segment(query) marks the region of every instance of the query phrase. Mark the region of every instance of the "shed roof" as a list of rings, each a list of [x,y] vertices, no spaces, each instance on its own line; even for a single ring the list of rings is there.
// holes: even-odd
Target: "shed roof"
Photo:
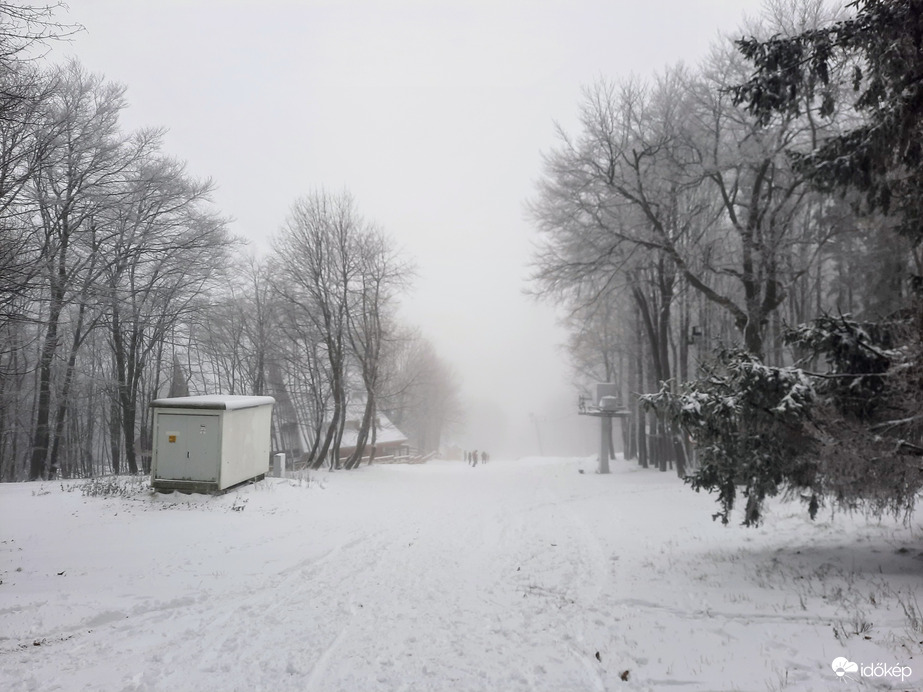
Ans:
[[[175,397],[158,399],[151,402],[151,407],[160,408],[213,409],[222,410],[235,410],[275,404],[275,398],[268,396],[224,395],[194,395],[186,397]]]

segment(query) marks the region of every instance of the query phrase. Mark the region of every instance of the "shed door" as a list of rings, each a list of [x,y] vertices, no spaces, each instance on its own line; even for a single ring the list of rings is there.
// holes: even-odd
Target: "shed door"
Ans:
[[[215,414],[185,414],[159,413],[158,418],[157,443],[157,477],[165,479],[217,482],[218,478],[220,454],[219,424],[220,416]]]

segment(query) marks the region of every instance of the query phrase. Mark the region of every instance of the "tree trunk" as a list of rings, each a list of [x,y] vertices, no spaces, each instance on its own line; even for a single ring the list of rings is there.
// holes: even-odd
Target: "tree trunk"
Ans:
[[[641,327],[640,309],[636,304],[635,309],[636,362],[637,388],[633,404],[636,426],[635,442],[637,450],[637,457],[639,465],[644,468],[650,466],[648,462],[645,415],[637,398],[644,393],[645,385],[644,348]]]
[[[368,438],[370,424],[373,423],[372,418],[375,407],[373,394],[367,391],[367,396],[366,405],[363,412],[363,417],[357,435],[356,447],[355,449],[345,464],[347,469],[352,469],[359,465],[365,450],[366,443]]]
[[[638,462],[641,467],[645,468],[649,467],[647,438],[646,431],[646,416],[639,404],[635,404],[637,412],[635,416],[636,422],[636,440],[638,456]]]
[[[372,416],[373,423],[371,429],[370,449],[369,456],[368,465],[371,465],[375,459],[376,455],[377,429],[378,428],[377,421],[377,404]]]
[[[45,338],[40,356],[39,367],[39,389],[34,433],[29,468],[29,480],[38,480],[46,477],[50,437],[51,387],[52,367],[59,343],[58,333],[60,316],[63,305],[63,293],[59,290],[55,290]]]
[[[64,376],[64,381],[57,408],[55,420],[55,431],[49,461],[49,474],[52,478],[57,472],[59,465],[60,441],[63,435],[66,420],[70,403],[69,398],[75,370],[78,351],[85,337],[83,330],[83,323],[86,310],[86,295],[84,291],[78,310],[78,314]]]
[[[143,336],[141,329],[136,323],[132,328],[128,354],[125,365],[125,377],[124,386],[120,387],[121,399],[121,404],[123,411],[122,419],[126,461],[130,475],[135,475],[139,472],[135,441],[137,413],[138,394],[142,372],[143,356],[141,356]]]
[[[122,433],[124,441],[125,456],[129,473],[133,475],[137,474],[138,470],[134,431],[136,426],[136,418],[137,414],[135,402],[132,399],[129,387],[121,388],[124,393],[121,400],[122,414]]]
[[[674,432],[672,438],[673,454],[675,461],[675,468],[678,477],[685,478],[686,474],[686,454],[684,445],[680,436],[681,432]]]
[[[328,454],[333,453],[338,457],[339,453],[339,442],[342,432],[341,418],[343,418],[343,391],[337,375],[332,384],[334,399],[334,407],[330,423],[328,424],[324,440],[316,456],[311,463],[311,469],[319,469],[327,459]],[[337,466],[338,460],[332,466]]]
[[[120,410],[117,392],[110,393],[110,406],[109,437],[111,460],[111,466],[113,474],[119,475],[121,470],[121,456],[120,452],[121,448],[121,433]]]

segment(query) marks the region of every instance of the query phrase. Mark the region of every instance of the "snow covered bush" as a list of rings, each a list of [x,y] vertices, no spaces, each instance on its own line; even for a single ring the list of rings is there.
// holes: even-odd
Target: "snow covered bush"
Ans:
[[[766,366],[746,351],[728,350],[720,353],[711,371],[702,379],[686,383],[677,394],[667,384],[657,393],[641,397],[645,406],[679,426],[694,440],[699,467],[686,479],[695,489],[717,492],[720,509],[714,516],[726,524],[737,499],[738,487],[746,499],[744,525],[759,524],[763,500],[786,488],[807,489],[810,493],[810,511],[813,517],[819,504],[814,490],[817,477],[816,441],[808,430],[810,410],[816,397],[810,378],[798,368],[777,368]]]
[[[743,524],[759,524],[764,498],[783,492],[797,494],[806,501],[812,519],[826,499],[845,509],[909,517],[923,484],[923,327],[923,317],[917,312],[886,323],[860,323],[843,316],[825,316],[787,332],[786,341],[813,360],[823,358],[827,367],[825,372],[810,372],[797,367],[769,367],[747,352],[736,350],[723,351],[704,378],[684,384],[677,393],[667,384],[657,393],[641,398],[645,406],[684,429],[694,441],[699,468],[686,479],[696,489],[717,493],[720,510],[715,516],[727,524],[739,491],[746,499]]]
[[[86,497],[132,497],[151,490],[149,476],[114,476],[94,477],[71,487],[71,489],[76,488]]]
[[[826,360],[827,372],[812,374],[819,399],[813,413],[819,444],[818,451],[824,494],[848,509],[862,509],[878,515],[885,513],[909,516],[923,483],[923,374],[921,354],[921,314],[916,309],[887,321],[862,324],[846,316],[826,316],[788,331],[786,342]]]
[[[886,380],[890,366],[901,359],[900,351],[895,350],[896,336],[896,325],[889,323],[860,323],[841,315],[837,317],[824,315],[812,322],[787,330],[784,340],[815,357],[823,356],[829,370],[819,377],[818,387],[841,412],[860,418],[870,418],[888,397]]]

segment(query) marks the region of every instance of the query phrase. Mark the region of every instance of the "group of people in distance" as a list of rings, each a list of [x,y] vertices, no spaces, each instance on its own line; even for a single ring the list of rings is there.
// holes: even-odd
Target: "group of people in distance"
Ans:
[[[473,467],[476,467],[479,461],[482,463],[488,463],[489,457],[486,451],[481,451],[473,450],[475,451],[465,452],[465,459],[467,463]]]

